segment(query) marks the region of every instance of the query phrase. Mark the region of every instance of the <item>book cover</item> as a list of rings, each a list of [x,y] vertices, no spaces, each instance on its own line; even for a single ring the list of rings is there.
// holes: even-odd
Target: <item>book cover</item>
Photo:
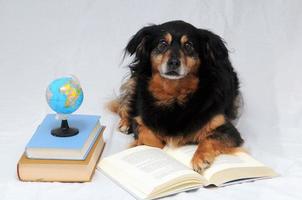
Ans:
[[[69,116],[68,121],[70,127],[74,127],[78,128],[80,133],[74,136],[70,137],[56,137],[50,134],[51,129],[59,127],[61,122],[55,118],[55,114],[48,114],[41,123],[36,130],[34,134],[26,146],[25,151],[26,156],[30,158],[41,159],[68,159],[68,156],[64,158],[64,150],[66,155],[71,152],[78,151],[81,155],[77,157],[70,157],[70,159],[77,159],[82,160],[87,157],[88,153],[91,148],[97,137],[99,132],[98,128],[100,128],[99,123],[100,116],[92,115],[78,115],[74,114]]]

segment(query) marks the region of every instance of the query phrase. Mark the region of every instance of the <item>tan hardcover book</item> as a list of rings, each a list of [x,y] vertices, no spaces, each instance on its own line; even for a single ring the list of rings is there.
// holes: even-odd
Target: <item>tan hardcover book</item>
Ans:
[[[24,153],[18,163],[17,168],[17,172],[18,176],[21,181],[26,181],[49,182],[87,182],[91,181],[91,179],[95,171],[96,165],[98,161],[103,150],[105,144],[103,138],[103,132],[105,128],[103,126],[99,135],[85,160],[51,160],[31,159],[27,158]]]
[[[100,161],[97,167],[110,177],[122,187],[139,199],[152,199],[161,197],[188,190],[194,189],[199,187],[212,185],[217,186],[223,186],[240,182],[273,177],[277,175],[272,169],[259,162],[243,151],[237,152],[231,155],[221,155],[217,157],[212,165],[201,174],[192,170],[190,161],[197,147],[196,145],[189,145],[177,148],[172,148],[166,147],[162,149],[146,146],[138,146],[105,158]]]

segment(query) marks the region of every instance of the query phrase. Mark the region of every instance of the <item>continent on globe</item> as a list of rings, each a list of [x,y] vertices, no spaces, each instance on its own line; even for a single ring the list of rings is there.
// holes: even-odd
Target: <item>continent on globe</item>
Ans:
[[[60,92],[67,96],[65,103],[65,107],[75,106],[75,104],[80,95],[81,91],[81,88],[77,82],[76,82],[72,79],[70,79],[67,83],[60,88]]]

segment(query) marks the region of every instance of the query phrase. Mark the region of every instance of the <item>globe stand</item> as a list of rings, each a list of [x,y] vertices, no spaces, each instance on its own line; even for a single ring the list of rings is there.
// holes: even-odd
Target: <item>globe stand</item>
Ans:
[[[61,125],[61,127],[60,128],[52,129],[51,132],[52,135],[58,137],[68,137],[76,135],[80,132],[79,131],[77,128],[70,128],[68,124],[68,122],[65,118],[65,120],[62,120]]]

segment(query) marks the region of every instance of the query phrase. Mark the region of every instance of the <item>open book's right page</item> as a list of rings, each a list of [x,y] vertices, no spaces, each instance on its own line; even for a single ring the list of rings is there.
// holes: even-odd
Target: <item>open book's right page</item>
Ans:
[[[276,176],[277,174],[271,169],[253,158],[248,154],[242,151],[231,154],[226,154],[220,155],[216,158],[211,166],[202,173],[203,177],[208,181],[208,185],[213,184],[217,186],[225,185],[231,182],[233,183],[237,180],[238,182],[243,180],[243,179],[247,180],[253,178],[264,178]],[[189,167],[192,169],[191,160],[197,148],[197,145],[188,145],[184,146],[175,148],[166,146],[164,149],[165,152],[177,160]]]

